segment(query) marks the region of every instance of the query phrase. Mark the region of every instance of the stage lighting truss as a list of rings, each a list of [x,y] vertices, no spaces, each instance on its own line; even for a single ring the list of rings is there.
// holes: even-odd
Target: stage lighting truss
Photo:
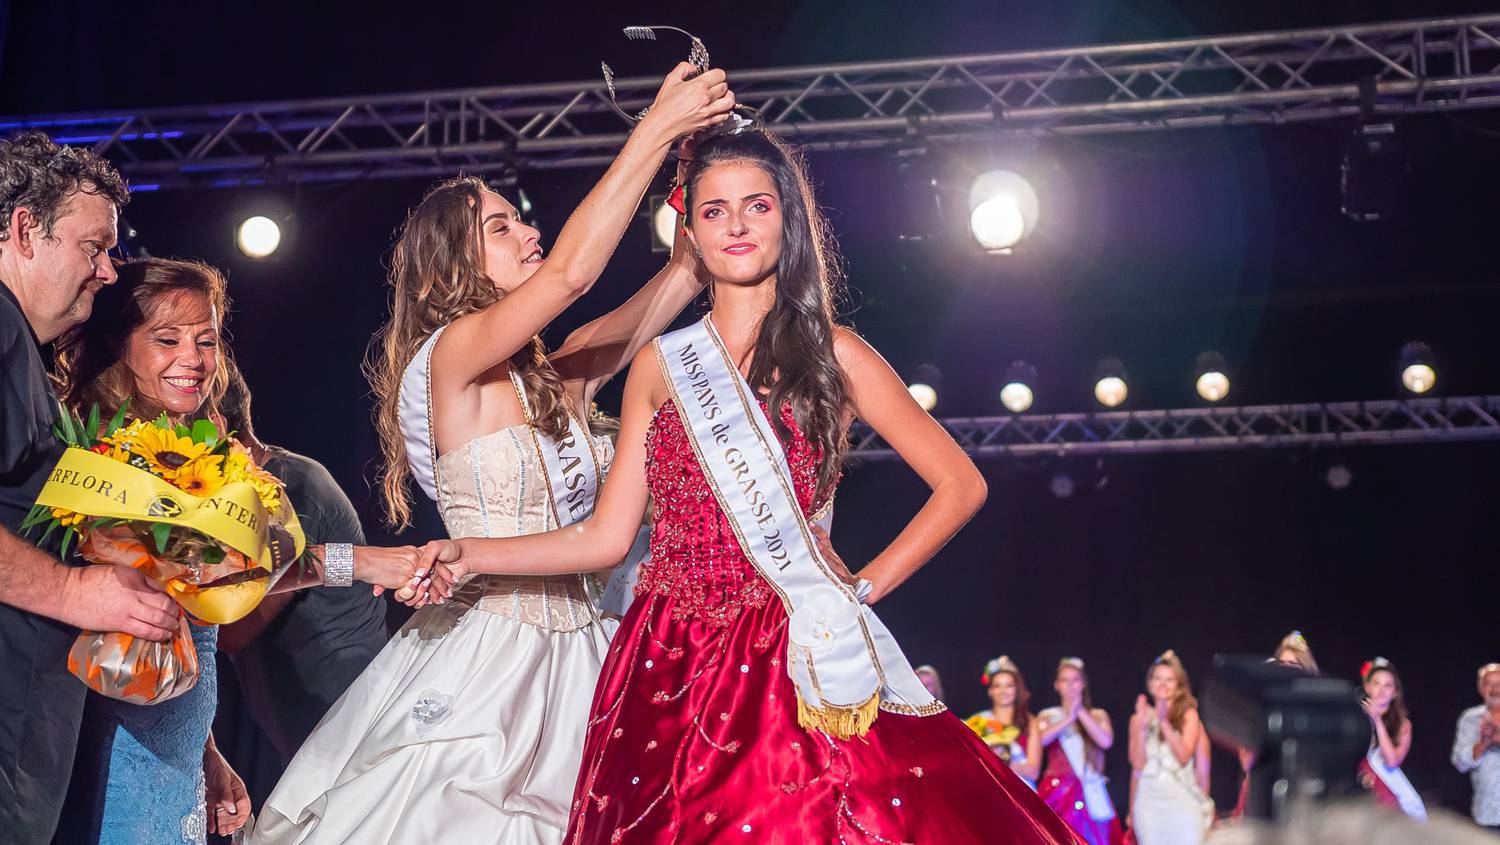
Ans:
[[[1218,407],[1081,414],[1013,415],[976,418],[949,417],[938,420],[972,457],[1032,454],[1146,453],[1290,447],[1500,440],[1500,395],[1479,397],[1234,407]],[[870,428],[859,424],[851,431],[849,457],[871,460],[899,459],[894,450]]]
[[[766,124],[811,149],[874,148],[924,139],[1110,133],[1396,115],[1500,106],[1500,13],[1476,16],[1083,47],[740,71],[731,76],[739,100],[759,110]],[[606,164],[632,126],[618,114],[601,79],[369,96],[0,118],[0,130],[36,127],[111,157],[138,190],[451,174]],[[631,114],[652,102],[659,78],[614,80],[619,106]]]

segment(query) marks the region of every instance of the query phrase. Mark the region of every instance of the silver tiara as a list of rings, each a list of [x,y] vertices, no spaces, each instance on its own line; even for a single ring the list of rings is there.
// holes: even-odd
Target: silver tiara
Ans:
[[[683,29],[672,26],[630,26],[622,29],[626,38],[633,41],[657,41],[657,32],[675,32],[690,40],[690,49],[686,61],[695,67],[695,71],[686,77],[690,79],[708,70],[710,65],[710,55],[702,40]],[[712,130],[712,134],[736,134],[760,127],[759,112],[750,106],[736,105],[722,124]],[[649,111],[649,105],[633,115],[628,113],[618,104],[614,73],[607,62],[601,62],[601,69],[612,108],[624,119],[632,123],[641,121]]]
[[[655,41],[657,31],[680,33],[690,39],[690,50],[686,61],[697,69],[689,78],[705,72],[710,65],[710,57],[705,45],[699,38],[680,28],[669,26],[628,26],[623,31],[627,39],[636,41],[645,40]],[[628,121],[637,122],[644,118],[649,110],[649,106],[633,116],[626,112],[617,103],[613,71],[606,62],[601,62],[601,68],[612,107],[620,116]]]

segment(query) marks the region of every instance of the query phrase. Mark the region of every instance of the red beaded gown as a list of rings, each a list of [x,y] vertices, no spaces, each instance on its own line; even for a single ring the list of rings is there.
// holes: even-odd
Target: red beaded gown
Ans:
[[[1073,832],[968,728],[948,711],[925,717],[882,712],[866,736],[843,741],[799,727],[794,685],[785,669],[788,618],[780,601],[743,554],[700,469],[671,400],[659,410],[648,432],[647,477],[655,512],[649,562],[643,564],[633,603],[611,645],[595,694],[581,769],[572,806],[566,843],[752,842],[768,843],[1076,843]],[[788,409],[781,415],[794,434],[786,450],[799,503],[806,513],[815,513],[817,451],[801,436]]]

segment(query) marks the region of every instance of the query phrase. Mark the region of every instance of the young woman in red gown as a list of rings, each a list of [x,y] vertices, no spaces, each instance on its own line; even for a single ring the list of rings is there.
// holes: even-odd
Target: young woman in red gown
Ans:
[[[620,561],[629,547],[650,494],[655,520],[648,563],[642,565],[636,597],[611,646],[596,692],[566,842],[573,843],[722,842],[829,843],[1074,843],[1072,831],[942,703],[895,713],[885,703],[865,734],[844,739],[799,725],[797,687],[787,673],[788,615],[776,591],[745,556],[696,456],[653,349],[635,359],[625,390],[618,455],[593,517],[564,531],[508,539],[439,541],[428,552],[440,565],[433,589],[439,601],[452,581],[474,572],[539,573],[604,569]],[[967,456],[911,398],[900,378],[860,336],[832,320],[837,264],[799,156],[773,135],[750,132],[704,139],[687,170],[685,202],[688,234],[712,279],[712,325],[776,426],[800,507],[810,522],[833,501],[848,424],[857,415],[888,441],[933,489],[928,502],[887,548],[857,574],[873,586],[865,601],[873,605],[917,571],[960,529],[985,501],[985,483]],[[850,579],[836,556],[824,555]]]

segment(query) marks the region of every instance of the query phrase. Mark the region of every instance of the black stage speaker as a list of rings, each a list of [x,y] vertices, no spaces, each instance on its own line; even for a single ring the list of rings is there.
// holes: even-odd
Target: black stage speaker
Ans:
[[[1202,712],[1209,735],[1222,744],[1253,751],[1257,758],[1249,773],[1249,791],[1245,807],[1246,817],[1282,821],[1297,804],[1340,798],[1358,792],[1357,767],[1370,745],[1372,731],[1369,719],[1358,703],[1358,689],[1349,681],[1311,675],[1297,667],[1268,661],[1263,657],[1217,655],[1206,684]]]

